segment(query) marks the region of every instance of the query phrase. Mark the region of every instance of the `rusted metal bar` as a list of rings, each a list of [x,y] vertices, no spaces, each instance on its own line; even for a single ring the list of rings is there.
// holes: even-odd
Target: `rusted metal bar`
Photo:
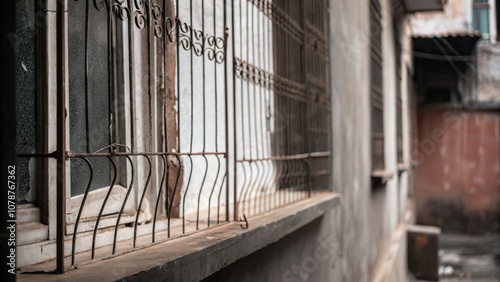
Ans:
[[[123,156],[201,156],[208,155],[221,155],[226,156],[226,152],[179,152],[181,153],[175,152],[139,152],[135,153],[131,152],[132,153],[123,152],[101,153],[76,153],[68,152],[67,155],[68,158],[87,157],[97,157],[118,156],[116,157]]]
[[[148,174],[146,182],[139,202],[135,219],[134,226],[133,246],[134,248],[136,247],[137,235],[137,231],[138,223],[142,205],[146,194],[147,189],[149,186],[151,178],[152,172],[152,165],[151,160],[148,155],[143,156],[147,159],[148,163]]]
[[[116,252],[116,247],[117,239],[118,229],[120,222],[121,217],[125,208],[127,201],[131,192],[133,188],[134,182],[134,173],[135,171],[132,159],[128,156],[126,156],[126,157],[130,164],[131,168],[131,180],[127,190],[127,192],[124,199],[118,215],[116,223],[114,232],[113,245],[112,254],[114,255]],[[82,203],[82,208],[84,204],[85,203]],[[154,231],[154,226],[153,228],[153,233]],[[153,237],[154,239],[154,234]]]
[[[327,152],[316,152],[303,154],[291,155],[280,156],[276,156],[265,158],[244,159],[238,160],[238,162],[248,162],[267,161],[272,160],[277,161],[292,160],[296,160],[312,158],[323,158],[330,157],[330,153],[329,151]]]
[[[113,170],[113,179],[104,199],[95,224],[93,234],[92,242],[91,259],[94,259],[95,255],[96,236],[97,234],[98,227],[107,202],[115,185],[117,178],[117,168],[115,163],[111,157],[107,157],[107,158],[110,162],[112,164]]]
[[[75,223],[72,240],[71,266],[75,265],[76,243],[76,238],[78,230],[78,226],[82,215],[83,209],[85,205],[87,198],[93,179],[93,169],[91,164],[86,158],[82,157],[79,159],[81,159],[86,163],[89,168],[90,174],[89,180],[81,203]]]
[[[57,1],[57,14],[56,18],[57,24],[57,85],[57,147],[56,155],[57,161],[57,211],[56,244],[56,271],[62,273],[66,271],[64,260],[65,254],[64,249],[64,245],[66,218],[66,144],[66,117],[67,113],[66,108],[66,98],[68,86],[67,69],[66,65],[67,61],[67,0]]]

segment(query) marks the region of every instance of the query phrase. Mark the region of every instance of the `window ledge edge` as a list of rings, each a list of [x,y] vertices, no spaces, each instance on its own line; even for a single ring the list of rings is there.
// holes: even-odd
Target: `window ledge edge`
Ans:
[[[339,206],[340,200],[340,195],[332,192],[314,194],[308,198],[248,219],[249,225],[248,229],[242,229],[239,222],[233,222],[212,228],[179,238],[174,239],[105,260],[95,262],[65,273],[63,277],[57,274],[52,275],[44,274],[16,275],[19,280],[29,280],[36,278],[38,282],[52,280],[58,277],[71,280],[85,279],[89,281],[99,281],[103,279],[134,281],[163,281],[167,279],[171,281],[199,281],[237,261],[273,243],[290,234]]]

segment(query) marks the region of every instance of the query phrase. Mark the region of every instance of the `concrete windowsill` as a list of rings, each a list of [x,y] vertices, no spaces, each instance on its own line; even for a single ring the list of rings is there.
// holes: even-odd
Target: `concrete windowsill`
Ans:
[[[373,170],[371,174],[371,178],[378,184],[386,185],[385,184],[386,182],[393,178],[394,174],[394,173],[387,170]]]
[[[195,281],[201,280],[242,258],[247,256],[275,242],[325,214],[339,205],[341,197],[335,193],[318,193],[307,199],[248,219],[249,225],[248,229],[242,229],[239,222],[234,222],[219,226],[187,236],[171,240],[109,259],[86,265],[78,269],[69,271],[64,274],[17,274],[18,281],[59,281],[63,280],[80,281]]]

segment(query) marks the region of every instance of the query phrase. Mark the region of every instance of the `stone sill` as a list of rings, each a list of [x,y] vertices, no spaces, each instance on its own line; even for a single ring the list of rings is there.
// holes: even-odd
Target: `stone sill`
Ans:
[[[371,186],[376,186],[385,185],[387,182],[388,181],[393,178],[394,174],[394,173],[391,172],[386,170],[376,170],[371,172],[371,177],[373,185]]]
[[[64,274],[17,274],[17,281],[60,281],[64,280],[79,281],[199,281],[235,262],[273,243],[290,234],[337,207],[340,202],[340,196],[335,193],[318,193],[309,198],[248,219],[249,225],[248,229],[242,229],[239,222],[233,222],[183,237],[171,240],[105,260],[86,265],[78,269],[69,271]]]

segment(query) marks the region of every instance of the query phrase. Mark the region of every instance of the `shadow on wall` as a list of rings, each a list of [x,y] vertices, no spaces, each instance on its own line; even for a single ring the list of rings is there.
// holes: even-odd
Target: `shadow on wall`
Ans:
[[[491,211],[476,212],[468,213],[462,200],[458,198],[454,199],[444,199],[431,199],[427,200],[424,206],[419,211],[418,223],[424,225],[434,225],[442,227],[444,232],[455,233],[465,233],[473,235],[478,235],[493,232],[498,232],[500,229],[500,213]]]

